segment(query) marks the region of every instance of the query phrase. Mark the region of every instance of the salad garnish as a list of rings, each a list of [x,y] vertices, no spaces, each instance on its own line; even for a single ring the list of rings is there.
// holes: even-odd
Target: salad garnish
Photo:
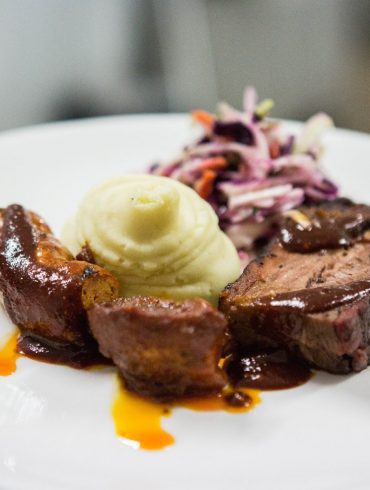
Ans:
[[[229,236],[237,247],[244,262],[249,261],[257,244],[271,237],[275,230],[277,221],[281,215],[304,204],[313,204],[335,199],[338,194],[338,188],[325,174],[319,165],[323,149],[321,141],[322,134],[334,125],[332,119],[324,113],[319,113],[310,118],[299,135],[286,132],[281,122],[267,117],[274,104],[270,98],[258,103],[256,91],[251,86],[245,89],[242,112],[224,102],[220,103],[216,115],[203,110],[194,110],[191,115],[194,121],[202,127],[202,134],[194,143],[185,148],[179,157],[168,163],[151,165],[150,173],[170,177],[190,186],[212,205],[219,218],[220,226]]]

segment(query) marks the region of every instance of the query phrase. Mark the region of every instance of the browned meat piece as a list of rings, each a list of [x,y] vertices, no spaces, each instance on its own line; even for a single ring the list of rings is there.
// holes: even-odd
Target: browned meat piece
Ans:
[[[335,373],[344,373],[363,370],[369,362],[370,324],[370,244],[361,234],[369,224],[370,209],[365,206],[353,205],[349,202],[342,201],[328,206],[328,213],[324,208],[301,211],[312,220],[316,220],[316,224],[306,227],[288,221],[283,225],[281,242],[275,242],[265,256],[251,263],[236,282],[225,289],[220,298],[220,308],[226,315],[232,335],[243,346],[283,346],[307,360],[311,365]],[[320,239],[327,249],[317,250]],[[311,241],[310,231],[314,232],[317,241]]]
[[[84,245],[81,250],[76,256],[76,260],[83,261],[93,264],[96,264],[94,256],[89,246],[88,245]]]
[[[225,339],[226,323],[224,316],[203,299],[191,299],[180,302],[149,297],[134,297],[117,300],[110,303],[94,306],[88,313],[91,330],[99,345],[100,350],[104,356],[110,357],[120,370],[129,389],[142,395],[161,400],[175,399],[184,395],[199,394],[217,391],[225,385],[224,376],[218,364]]]
[[[73,260],[71,255],[52,234],[48,226],[40,217],[18,205],[11,205],[2,212],[2,228],[0,237],[0,289],[3,294],[5,307],[11,319],[20,329],[23,335],[20,346],[29,354],[57,362],[65,362],[72,365],[89,364],[97,350],[96,344],[88,329],[86,309],[98,302],[103,302],[118,297],[119,283],[112,274],[100,267],[85,262]],[[31,343],[29,337],[33,339]]]

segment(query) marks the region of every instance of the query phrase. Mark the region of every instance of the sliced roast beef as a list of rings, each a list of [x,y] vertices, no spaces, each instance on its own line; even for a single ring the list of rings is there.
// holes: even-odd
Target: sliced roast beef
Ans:
[[[343,201],[318,208],[301,209],[287,218],[282,227],[280,240],[276,240],[265,255],[249,264],[239,279],[225,289],[220,298],[220,308],[228,319],[231,332],[238,343],[244,346],[282,346],[302,357],[313,366],[335,373],[344,373],[363,370],[369,363],[370,323],[370,244],[367,240],[366,230],[370,220],[370,207]]]
[[[201,394],[217,391],[225,385],[224,375],[218,365],[225,339],[226,321],[223,315],[203,299],[191,299],[181,302],[149,297],[120,298],[112,302],[94,306],[88,313],[91,330],[103,355],[112,359],[120,370],[128,388],[142,395],[161,400],[175,399],[184,395]]]

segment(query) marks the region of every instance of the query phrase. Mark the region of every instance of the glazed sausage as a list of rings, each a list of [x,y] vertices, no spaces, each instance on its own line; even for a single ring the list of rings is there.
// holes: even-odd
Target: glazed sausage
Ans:
[[[13,204],[1,211],[0,258],[0,289],[3,295],[4,305],[13,323],[17,325],[22,333],[19,348],[27,354],[42,357],[46,360],[82,366],[89,363],[98,352],[96,344],[89,331],[86,310],[94,304],[114,299],[119,295],[119,284],[115,277],[108,271],[94,264],[74,259],[67,249],[55,238],[46,222],[35,213],[25,210],[21,205]]]

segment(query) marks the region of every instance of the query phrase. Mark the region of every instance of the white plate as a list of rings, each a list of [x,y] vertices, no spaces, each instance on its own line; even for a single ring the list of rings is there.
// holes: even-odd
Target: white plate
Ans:
[[[250,412],[244,414],[204,413],[178,409],[163,424],[177,439],[175,445],[161,451],[151,452],[131,449],[115,436],[110,409],[115,388],[113,372],[89,372],[45,364],[21,358],[15,374],[0,379],[0,490],[78,490],[148,489],[153,490],[228,489],[321,489],[350,490],[369,489],[368,442],[370,438],[370,371],[344,377],[320,373],[310,382],[300,388],[261,395],[263,402]],[[100,180],[115,175],[144,170],[148,162],[173,156],[193,134],[189,121],[185,116],[134,116],[46,126],[6,133],[0,136],[0,206],[18,202],[41,213],[58,233],[65,218],[71,214],[87,189]],[[370,136],[334,129],[326,138],[328,148],[325,164],[331,175],[342,184],[343,191],[361,201],[370,202]],[[3,313],[0,318],[0,339],[4,339],[11,326]]]

